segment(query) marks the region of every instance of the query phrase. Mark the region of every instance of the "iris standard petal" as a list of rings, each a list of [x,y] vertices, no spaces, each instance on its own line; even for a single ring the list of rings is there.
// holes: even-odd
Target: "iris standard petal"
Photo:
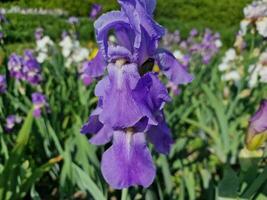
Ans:
[[[154,179],[155,175],[155,167],[152,160],[152,157],[146,145],[144,133],[127,133],[120,131],[115,131],[113,138],[113,145],[103,154],[101,166],[101,170],[105,179],[113,188],[118,189],[126,188],[130,186],[138,185],[142,185],[143,187],[147,187],[151,185]]]
[[[98,43],[100,47],[100,51],[101,51],[105,59],[107,60],[108,46],[108,35],[111,30],[114,29],[119,26],[125,27],[129,27],[129,21],[127,17],[123,12],[119,11],[113,11],[102,15],[95,21],[94,25],[96,32],[96,38]]]
[[[188,73],[187,71],[178,61],[171,53],[163,49],[159,49],[154,56],[160,68],[166,76],[167,76],[169,80],[178,85],[181,84],[185,84],[189,83],[193,80],[193,76]]]

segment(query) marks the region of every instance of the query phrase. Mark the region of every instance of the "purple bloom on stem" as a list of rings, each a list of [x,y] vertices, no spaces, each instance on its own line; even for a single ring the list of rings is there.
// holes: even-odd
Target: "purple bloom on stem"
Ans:
[[[15,126],[17,124],[21,123],[21,118],[15,115],[9,115],[6,120],[5,128],[7,132],[13,131],[12,130]]]
[[[14,53],[9,56],[8,65],[8,69],[10,73],[10,76],[15,78],[17,79],[21,79],[23,78],[23,74],[22,70],[23,66],[23,58],[20,56]]]
[[[47,108],[48,110],[48,105],[45,95],[41,94],[43,93],[36,92],[32,94],[32,102],[34,106],[34,110],[33,113],[34,117],[39,118],[41,116],[42,108]]]
[[[267,100],[263,100],[261,103],[260,107],[258,110],[251,119],[250,122],[248,133],[246,138],[246,142],[248,149],[252,150],[256,149],[262,145],[265,141],[267,138]]]
[[[0,93],[5,93],[7,88],[6,81],[6,80],[5,76],[1,75],[0,76]]]
[[[24,53],[23,71],[24,79],[30,83],[31,84],[35,85],[40,83],[42,79],[41,72],[41,67],[37,60],[36,59],[33,55],[33,54],[30,50],[26,50]]]
[[[100,4],[96,4],[96,3],[92,5],[91,10],[89,14],[89,18],[93,20],[96,19],[96,18],[102,10],[102,6]]]
[[[102,156],[101,170],[105,179],[113,188],[120,189],[136,185],[140,185],[147,187],[153,182],[155,175],[155,167],[152,160],[152,157],[146,144],[146,138],[153,144],[158,152],[165,154],[169,152],[172,142],[170,131],[164,119],[163,110],[165,103],[171,101],[166,88],[160,81],[157,74],[150,72],[155,62],[157,63],[164,74],[176,85],[188,83],[192,81],[192,77],[184,66],[178,62],[172,54],[166,50],[158,49],[158,43],[165,32],[163,28],[153,20],[153,14],[156,4],[156,0],[117,0],[123,9],[120,11],[113,11],[103,15],[95,22],[96,37],[99,47],[99,51],[96,57],[92,60],[84,64],[82,76],[89,79],[103,76],[107,68],[107,74],[96,86],[95,91],[95,95],[99,97],[98,105],[89,118],[88,122],[81,128],[81,133],[92,135],[90,142],[98,145],[105,144],[112,141],[112,145]],[[111,43],[109,40],[109,33],[114,33],[115,39]]]

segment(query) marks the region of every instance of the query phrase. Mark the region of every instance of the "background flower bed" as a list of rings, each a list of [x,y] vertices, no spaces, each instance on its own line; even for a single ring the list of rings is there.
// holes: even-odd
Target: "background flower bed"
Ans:
[[[196,28],[200,30],[208,27],[221,33],[223,42],[228,46],[232,44],[235,38],[234,36],[238,29],[238,24],[242,18],[243,15],[242,10],[245,5],[252,0],[237,0],[239,1],[225,0],[218,1],[212,0],[173,0],[171,1],[159,0],[155,15],[157,21],[167,27],[170,31],[174,31],[178,26],[183,36],[186,36],[192,28]],[[13,42],[20,41],[26,42],[29,38],[33,39],[32,37],[36,24],[47,26],[51,36],[60,35],[60,30],[67,26],[63,22],[64,17],[62,18],[58,18],[47,16],[29,16],[13,15],[11,16],[14,26],[18,28],[10,33],[15,37]],[[0,7],[10,8],[12,6],[18,6],[28,8],[32,7],[35,8],[60,8],[70,12],[68,14],[83,17],[87,17],[89,8],[95,2],[92,0],[77,0],[73,1],[65,0],[17,0],[15,1],[9,0],[2,3],[0,1]],[[104,12],[118,7],[116,0],[111,0],[107,1],[103,0],[96,1],[102,5]],[[86,40],[88,34],[93,37],[93,31],[92,26],[83,24],[81,32],[81,39]]]

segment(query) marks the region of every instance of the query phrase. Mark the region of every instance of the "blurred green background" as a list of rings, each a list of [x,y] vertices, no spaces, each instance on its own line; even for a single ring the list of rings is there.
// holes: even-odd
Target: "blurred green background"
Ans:
[[[235,38],[235,34],[239,27],[239,23],[243,16],[243,7],[252,1],[250,0],[166,0],[158,0],[158,4],[155,15],[157,21],[172,31],[176,30],[178,28],[183,36],[186,36],[192,28],[196,28],[201,31],[205,28],[210,28],[221,33],[223,42],[227,47],[231,46]],[[109,10],[118,8],[117,0],[44,0],[1,0],[0,7],[5,8],[9,8],[13,6],[18,6],[22,8],[48,8],[46,9],[60,8],[67,11],[69,15],[80,16],[82,22],[80,32],[82,41],[87,41],[93,37],[94,33],[92,29],[91,22],[87,18],[90,8],[93,3],[98,3],[102,5],[104,12]],[[62,30],[68,28],[66,21],[67,16],[62,17],[27,15],[13,14],[8,16],[12,22],[13,29],[8,33],[10,37],[8,42],[16,46],[18,45],[13,43],[20,43],[20,47],[24,43],[28,43],[35,40],[33,34],[36,27],[40,26],[44,27],[52,38],[55,39],[61,34]]]

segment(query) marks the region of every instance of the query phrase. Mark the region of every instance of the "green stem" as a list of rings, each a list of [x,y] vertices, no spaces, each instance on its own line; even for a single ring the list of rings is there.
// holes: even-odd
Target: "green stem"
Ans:
[[[128,188],[124,189],[123,188],[122,193],[121,200],[127,200],[128,190]]]

